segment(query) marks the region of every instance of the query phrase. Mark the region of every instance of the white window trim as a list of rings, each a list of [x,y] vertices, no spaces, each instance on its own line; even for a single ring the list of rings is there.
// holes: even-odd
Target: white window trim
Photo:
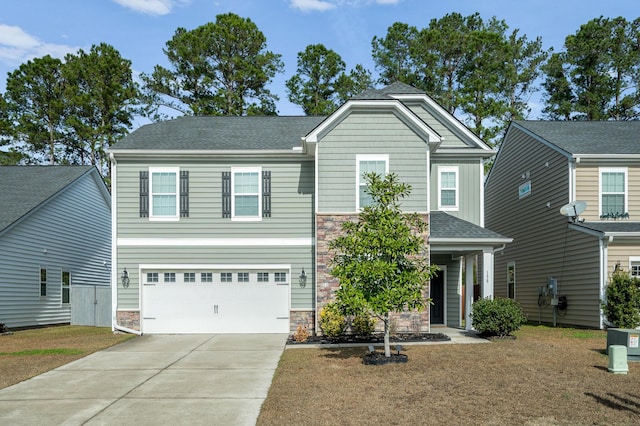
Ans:
[[[149,167],[149,220],[156,221],[179,221],[180,197],[180,175],[178,167],[161,167],[163,168]],[[154,216],[153,205],[153,173],[174,173],[176,177],[175,181],[176,183],[175,193],[176,199],[176,204],[175,215],[167,216]]]
[[[603,173],[624,173],[624,184],[625,188],[624,197],[624,208],[622,213],[628,212],[628,167],[619,167],[615,168],[609,167],[599,167],[599,182],[598,195],[599,211],[599,215],[603,215],[602,196],[602,177]]]
[[[459,211],[459,166],[438,166],[438,210],[443,211]],[[442,206],[442,172],[450,173],[451,172],[455,173],[455,206]],[[452,188],[445,188],[450,190]]]
[[[231,167],[231,217],[232,221],[262,221],[262,216],[262,167]],[[258,212],[257,216],[236,216],[235,209],[235,199],[236,195],[235,190],[235,173],[258,173]]]
[[[385,175],[389,174],[389,154],[375,154],[377,155],[368,154],[366,155],[356,155],[356,175],[355,186],[356,201],[355,205],[356,207],[356,211],[361,211],[362,209],[360,206],[360,187],[362,186],[360,180],[361,173],[360,172],[360,163],[363,161],[385,161]]]
[[[632,263],[640,263],[640,257],[636,256],[630,256],[628,259],[628,271],[630,275],[632,270],[631,268],[632,266]]]

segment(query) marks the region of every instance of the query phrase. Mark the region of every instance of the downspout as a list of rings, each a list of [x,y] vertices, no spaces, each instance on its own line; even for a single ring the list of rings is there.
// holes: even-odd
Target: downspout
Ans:
[[[610,235],[606,237],[606,235],[599,239],[601,265],[600,266],[599,289],[600,297],[601,302],[606,300],[606,284],[608,264],[608,247],[612,242],[614,237]],[[603,329],[606,321],[602,307],[602,304],[600,304],[599,312],[600,314],[599,328]]]
[[[112,200],[111,205],[111,256],[111,271],[112,305],[112,331],[115,332],[117,328],[118,289],[118,281],[117,246],[117,222],[116,218],[117,204],[117,181],[116,168],[117,162],[113,153],[110,153],[111,167],[111,196]]]
[[[122,331],[130,334],[141,335],[142,335],[142,332],[140,331],[121,326],[115,323],[114,322],[113,328],[114,330],[112,331]]]

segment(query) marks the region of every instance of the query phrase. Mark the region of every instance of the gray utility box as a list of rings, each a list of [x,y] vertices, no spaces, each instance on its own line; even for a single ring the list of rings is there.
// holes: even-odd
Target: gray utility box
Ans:
[[[640,330],[634,329],[627,329],[613,328],[607,330],[607,354],[608,352],[608,348],[612,345],[619,345],[627,347],[627,359],[631,361],[640,361]]]

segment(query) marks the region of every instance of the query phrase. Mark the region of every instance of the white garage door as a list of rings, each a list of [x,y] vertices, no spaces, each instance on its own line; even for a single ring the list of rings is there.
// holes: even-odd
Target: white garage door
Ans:
[[[141,269],[142,293],[142,332],[147,334],[170,333],[289,333],[289,270],[282,268],[234,268],[203,269],[187,268],[151,268]]]

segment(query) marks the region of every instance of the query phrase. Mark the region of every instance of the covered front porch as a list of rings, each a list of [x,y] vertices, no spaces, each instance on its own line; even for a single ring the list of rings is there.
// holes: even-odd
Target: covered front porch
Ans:
[[[471,330],[471,306],[474,300],[474,284],[479,286],[478,297],[492,298],[494,293],[494,256],[502,250],[512,239],[482,227],[458,218],[444,212],[437,211],[430,214],[430,235],[429,239],[430,255],[430,262],[440,268],[438,275],[431,280],[429,295],[433,300],[429,315],[431,327],[444,326]]]

